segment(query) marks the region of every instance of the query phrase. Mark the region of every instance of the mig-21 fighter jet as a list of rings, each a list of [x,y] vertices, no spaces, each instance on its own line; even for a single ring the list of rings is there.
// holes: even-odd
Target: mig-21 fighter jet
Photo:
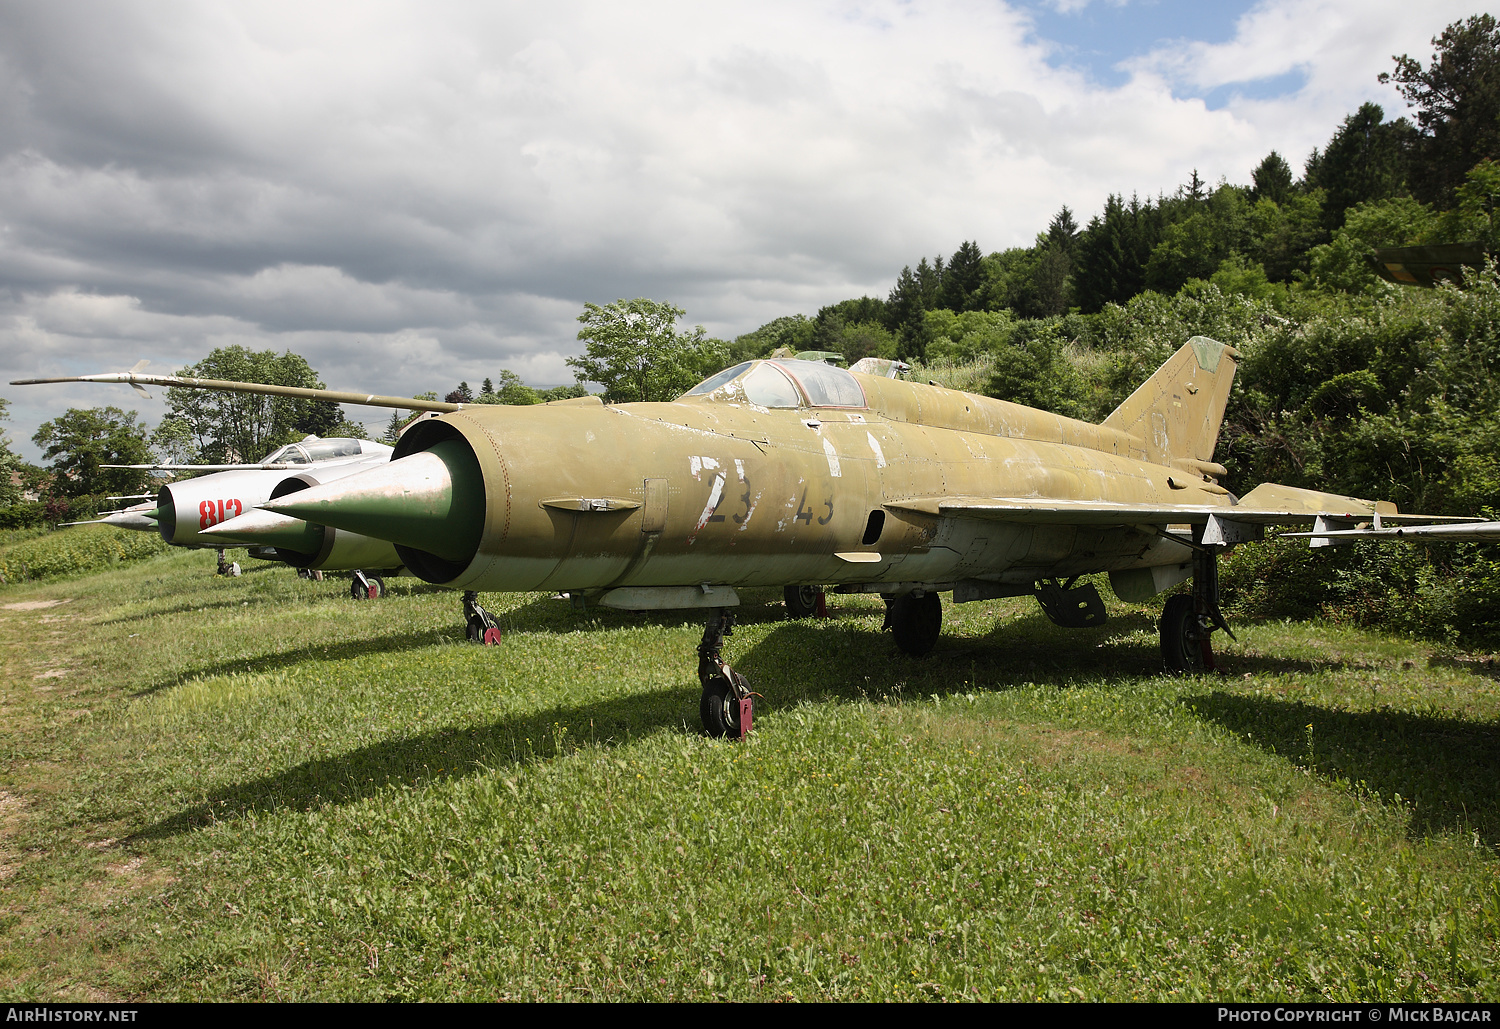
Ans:
[[[595,396],[524,407],[459,404],[276,387],[289,395],[436,412],[404,433],[388,463],[266,501],[264,511],[391,543],[405,568],[426,581],[463,591],[548,591],[587,604],[634,610],[703,609],[708,623],[698,649],[702,723],[710,734],[738,737],[750,727],[752,694],[721,656],[741,587],[831,586],[840,593],[880,593],[890,601],[887,621],[902,652],[923,656],[939,639],[944,592],[956,603],[1030,594],[1057,624],[1082,628],[1105,620],[1104,601],[1083,576],[1106,572],[1117,596],[1137,603],[1191,578],[1192,591],[1169,598],[1159,626],[1163,659],[1173,672],[1212,668],[1211,633],[1228,627],[1219,609],[1217,557],[1275,524],[1331,530],[1381,520],[1384,526],[1461,520],[1401,514],[1390,504],[1265,483],[1239,498],[1218,482],[1227,471],[1212,459],[1239,352],[1211,339],[1195,336],[1099,425],[978,395],[794,359],[754,359],[717,373],[672,402],[605,405]],[[91,381],[193,385],[191,381],[121,373],[82,377]]]

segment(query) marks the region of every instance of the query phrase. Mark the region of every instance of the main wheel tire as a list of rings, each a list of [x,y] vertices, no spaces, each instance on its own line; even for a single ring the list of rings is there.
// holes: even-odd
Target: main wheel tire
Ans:
[[[1161,652],[1165,667],[1171,674],[1194,675],[1204,673],[1211,660],[1208,642],[1197,638],[1197,622],[1193,598],[1188,595],[1177,595],[1168,599],[1164,607],[1160,624]]]
[[[914,657],[924,656],[934,648],[941,630],[942,614],[940,595],[934,592],[928,592],[919,597],[909,594],[898,597],[889,607],[888,616],[897,646],[902,652]]]
[[[784,586],[784,599],[788,619],[803,619],[816,615],[819,597],[823,591],[818,586],[805,585],[801,586]]]
[[[377,576],[367,576],[366,578],[370,585],[369,599],[376,599],[382,598],[386,593],[386,586],[383,579]]]
[[[737,739],[743,734],[739,716],[739,699],[727,680],[721,675],[716,675],[705,688],[700,698],[700,717],[705,733],[711,737]]]

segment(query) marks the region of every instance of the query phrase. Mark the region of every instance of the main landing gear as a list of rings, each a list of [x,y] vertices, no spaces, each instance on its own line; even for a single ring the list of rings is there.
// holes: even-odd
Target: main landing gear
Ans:
[[[704,731],[711,737],[742,738],[751,731],[753,716],[753,696],[744,677],[730,668],[724,661],[721,653],[724,637],[732,635],[734,616],[727,608],[717,608],[711,613],[698,648],[699,660],[698,674],[702,688],[700,715]]]
[[[826,602],[825,591],[818,585],[784,586],[784,599],[787,617],[794,620],[812,617],[826,617]]]
[[[229,577],[237,577],[241,575],[241,569],[238,562],[231,562],[227,560],[225,549],[221,548],[217,550],[217,561],[216,574]]]
[[[941,632],[942,614],[940,595],[935,592],[915,590],[887,601],[886,619],[882,628],[892,630],[898,649],[911,657],[923,657],[933,649]]]
[[[473,590],[463,592],[463,606],[467,637],[470,641],[487,645],[494,645],[501,642],[502,632],[493,615],[478,604],[478,592]]]
[[[1199,544],[1193,551],[1193,566],[1192,593],[1172,596],[1165,604],[1160,624],[1161,652],[1166,669],[1173,674],[1200,674],[1219,670],[1212,651],[1211,634],[1216,629],[1223,629],[1232,639],[1236,639],[1219,609],[1219,585],[1217,559],[1219,548]]]

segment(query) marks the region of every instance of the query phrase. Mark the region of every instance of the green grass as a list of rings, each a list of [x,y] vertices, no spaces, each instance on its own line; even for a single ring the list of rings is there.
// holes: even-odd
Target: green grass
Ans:
[[[1104,628],[1068,632],[1048,625],[1029,600],[947,606],[939,649],[921,662],[897,654],[874,600],[832,597],[830,620],[784,622],[777,594],[750,591],[726,654],[761,693],[754,736],[740,744],[703,739],[697,728],[696,619],[575,610],[540,596],[486,596],[507,632],[499,648],[463,642],[456,595],[396,579],[386,600],[354,603],[342,582],[309,582],[254,562],[238,581],[212,576],[212,554],[174,552],[96,575],[0,593],[5,690],[0,720],[0,996],[9,999],[1478,999],[1496,996],[1500,902],[1500,685],[1493,660],[1319,624],[1238,623],[1218,678],[1160,676],[1152,610],[1115,605]]]

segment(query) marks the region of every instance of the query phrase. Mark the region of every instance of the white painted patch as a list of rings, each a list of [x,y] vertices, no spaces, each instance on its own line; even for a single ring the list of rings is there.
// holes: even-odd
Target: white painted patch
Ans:
[[[757,492],[751,501],[739,527],[740,531],[747,529],[749,525],[759,501],[761,494]]]
[[[867,439],[876,459],[878,468],[882,468],[886,467],[886,461],[884,457],[883,452],[878,442],[872,433],[867,433]]]
[[[705,456],[690,456],[690,471],[694,478],[701,481],[701,471],[712,471],[717,469],[721,466],[716,459]]]
[[[721,472],[715,476],[707,503],[697,523],[693,532],[688,539],[689,544],[694,543],[697,533],[701,531],[708,522],[715,508],[722,499],[726,476]],[[704,458],[706,465],[711,459]]]
[[[841,477],[841,472],[839,458],[830,440],[826,437],[822,439],[823,448],[827,457],[830,473],[834,477]]]
[[[739,481],[744,483],[745,479],[745,474],[743,461],[740,459],[734,459],[734,462]]]

